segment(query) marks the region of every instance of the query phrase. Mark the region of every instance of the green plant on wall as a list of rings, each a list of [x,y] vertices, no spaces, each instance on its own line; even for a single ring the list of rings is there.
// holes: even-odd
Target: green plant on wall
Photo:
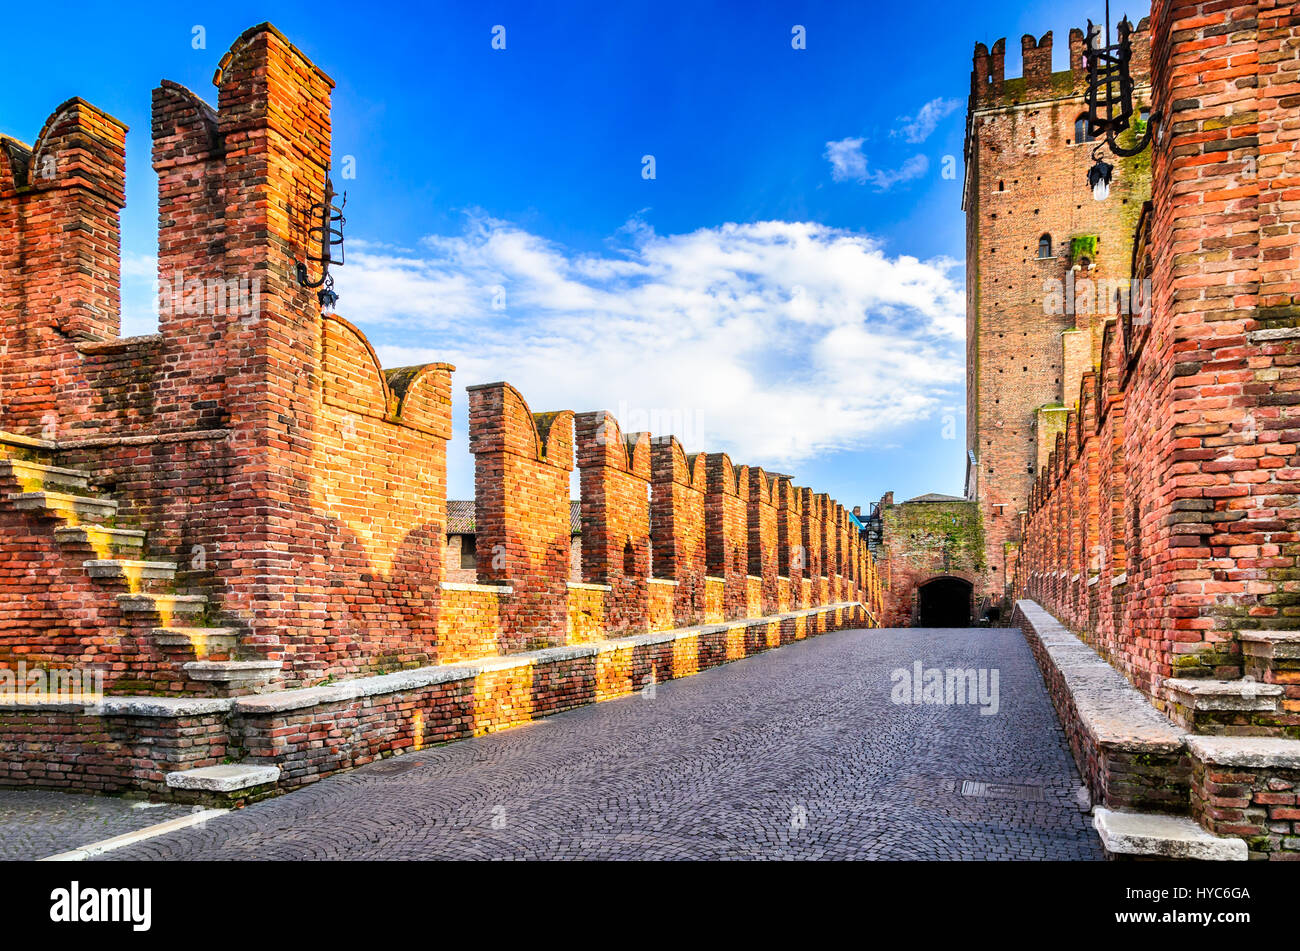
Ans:
[[[1082,235],[1071,238],[1070,246],[1071,262],[1076,261],[1085,256],[1090,257],[1095,257],[1099,239],[1097,235]]]

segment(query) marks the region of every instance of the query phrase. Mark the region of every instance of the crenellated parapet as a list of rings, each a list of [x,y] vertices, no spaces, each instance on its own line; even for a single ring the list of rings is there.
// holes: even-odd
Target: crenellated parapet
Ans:
[[[972,59],[971,104],[973,109],[992,108],[1082,95],[1088,82],[1084,55],[1086,38],[1082,29],[1072,28],[1069,34],[1069,58],[1067,69],[1053,70],[1053,34],[1050,30],[1037,39],[1030,33],[1021,37],[1021,71],[1019,77],[1007,77],[1006,72],[1006,38],[1000,38],[990,46],[976,42]],[[1150,75],[1150,31],[1148,19],[1144,18],[1132,32],[1133,56],[1131,68],[1135,82],[1146,83]]]
[[[31,148],[12,138],[0,138],[0,355],[0,384],[5,392],[4,423],[11,431],[48,436],[57,426],[57,394],[67,389],[70,377],[76,373],[76,343],[116,338],[120,324],[120,213],[125,203],[125,125],[80,98],[73,98],[53,110]]]
[[[726,618],[746,617],[748,605],[748,535],[747,512],[750,486],[748,466],[735,467],[727,453],[711,453],[706,456],[705,520],[706,540],[706,568],[709,576],[723,580],[723,613]]]
[[[649,580],[651,576],[650,508],[651,440],[649,432],[623,434],[613,414],[603,411],[577,414],[575,424],[580,473],[580,506],[582,529],[582,577],[584,582],[610,586],[604,629],[611,634],[645,631],[649,623]]]

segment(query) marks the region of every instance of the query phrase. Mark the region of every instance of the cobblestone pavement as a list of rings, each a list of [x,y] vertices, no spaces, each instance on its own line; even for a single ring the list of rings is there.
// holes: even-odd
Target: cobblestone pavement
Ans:
[[[104,859],[817,859],[1098,859],[1101,846],[1075,801],[1080,782],[1031,655],[1020,633],[1012,628],[836,632],[658,686],[652,699],[640,695],[570,711],[516,730],[389,759],[211,821],[204,830],[183,830],[105,855]],[[927,667],[997,668],[1001,710],[981,716],[978,706],[916,706],[891,703],[891,671],[919,661]],[[1029,786],[1038,799],[964,797],[959,791],[963,779]]]
[[[0,861],[40,859],[191,814],[190,806],[148,803],[114,797],[27,790],[0,790]]]

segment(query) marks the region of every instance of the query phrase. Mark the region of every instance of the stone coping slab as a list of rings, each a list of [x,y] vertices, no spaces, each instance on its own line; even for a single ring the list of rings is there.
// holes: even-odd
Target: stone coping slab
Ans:
[[[719,624],[696,626],[545,649],[463,663],[424,667],[347,681],[332,685],[279,691],[233,698],[138,696],[106,696],[90,703],[59,697],[0,700],[0,712],[76,712],[106,716],[183,717],[230,712],[247,715],[264,715],[378,695],[414,690],[438,684],[473,679],[483,673],[594,656],[623,649],[661,644],[693,636],[752,626],[767,626],[785,620],[852,608],[857,602],[843,602],[757,619],[740,619]],[[268,667],[281,666],[276,662],[253,662]]]
[[[1248,848],[1244,839],[1220,837],[1209,833],[1190,818],[1154,813],[1121,812],[1099,807],[1094,810],[1094,825],[1107,851],[1114,855],[1137,855],[1151,857],[1216,861],[1244,861],[1248,859]]]
[[[377,676],[361,678],[327,686],[280,691],[235,698],[233,702],[236,714],[264,715],[378,695],[419,689],[437,684],[474,679],[481,674],[598,655],[632,647],[656,645],[702,634],[722,632],[732,628],[772,624],[784,618],[828,612],[853,606],[854,602],[846,602],[758,620],[739,620],[722,624],[690,627],[581,644],[535,650],[463,663],[424,667]]]
[[[1028,622],[1051,662],[1063,679],[1082,723],[1100,745],[1120,750],[1140,752],[1175,752],[1184,746],[1185,734],[1153,706],[1146,697],[1094,650],[1067,630],[1053,617],[1032,600],[1016,601],[1016,608]]]
[[[452,582],[444,581],[440,583],[441,590],[491,593],[496,594],[513,594],[513,587],[508,585],[492,585],[464,582]]]
[[[70,701],[59,697],[17,700],[12,702],[0,701],[0,712],[11,710],[35,712],[81,712],[104,716],[183,717],[228,712],[235,702],[230,698],[173,697],[149,696],[105,696],[92,703]]]
[[[58,445],[56,442],[0,430],[0,443],[18,446],[25,448],[45,450],[56,450]]]
[[[1223,766],[1286,769],[1300,769],[1300,740],[1274,737],[1193,735],[1187,738],[1187,744],[1193,756],[1202,762]]]

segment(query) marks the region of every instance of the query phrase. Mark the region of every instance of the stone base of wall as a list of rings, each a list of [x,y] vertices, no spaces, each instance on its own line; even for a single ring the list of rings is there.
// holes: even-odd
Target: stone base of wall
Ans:
[[[238,804],[298,787],[378,758],[505,729],[582,705],[612,699],[821,633],[876,624],[861,603],[842,603],[750,620],[672,630],[367,677],[328,686],[228,698],[109,697],[97,706],[30,701],[0,707],[0,785],[114,792],[138,792],[157,799]],[[212,792],[175,785],[176,774],[228,763],[280,769],[277,781]]]
[[[1032,601],[1017,601],[1012,621],[1021,628],[1041,669],[1044,680],[1076,762],[1094,802],[1112,809],[1133,809],[1186,814],[1189,794],[1190,764],[1184,742],[1184,734],[1098,654]]]
[[[1281,738],[1251,737],[1189,736],[1187,742],[1192,753],[1193,767],[1191,810],[1200,825],[1214,834],[1245,839],[1251,860],[1300,861],[1300,742]]]
[[[1022,629],[1037,660],[1077,764],[1097,805],[1093,819],[1109,858],[1300,861],[1300,740],[1276,736],[1188,734],[1154,708],[1148,699],[1094,651],[1033,601],[1017,600],[1012,620]]]

